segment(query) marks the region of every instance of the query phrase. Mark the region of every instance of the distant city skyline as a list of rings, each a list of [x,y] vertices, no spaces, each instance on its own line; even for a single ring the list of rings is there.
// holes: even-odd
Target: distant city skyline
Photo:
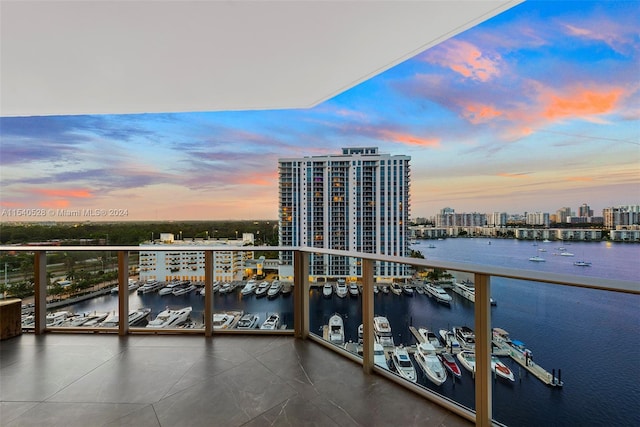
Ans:
[[[527,1],[309,110],[293,110],[160,114],[0,118],[0,209],[33,209],[37,216],[20,218],[3,215],[0,221],[126,220],[208,220],[278,218],[278,158],[334,154],[344,147],[378,147],[381,153],[411,156],[411,216],[430,218],[447,206],[459,212],[550,212],[569,206],[575,213],[584,202],[600,217],[603,208],[637,204],[640,200],[640,38],[640,1],[551,2]],[[82,212],[79,218],[61,218],[57,209]],[[87,212],[106,213],[99,217],[86,216]]]

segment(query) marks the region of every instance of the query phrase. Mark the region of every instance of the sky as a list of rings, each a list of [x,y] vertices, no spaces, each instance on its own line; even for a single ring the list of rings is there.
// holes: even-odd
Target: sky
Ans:
[[[279,158],[339,154],[342,147],[378,147],[381,153],[411,156],[411,217],[431,217],[447,206],[458,212],[554,213],[565,206],[575,211],[586,202],[598,217],[606,206],[640,205],[640,1],[530,1],[521,4],[418,55],[313,108],[301,110],[39,117],[0,117],[0,221],[51,220],[182,220],[277,219]],[[98,214],[103,217],[65,218],[61,210]]]

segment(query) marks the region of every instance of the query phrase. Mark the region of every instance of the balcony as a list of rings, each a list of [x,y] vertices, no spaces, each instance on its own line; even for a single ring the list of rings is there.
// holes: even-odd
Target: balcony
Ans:
[[[290,420],[299,417],[340,423],[346,419],[364,425],[394,423],[408,426],[416,422],[416,416],[446,425],[491,425],[500,422],[502,414],[494,412],[494,392],[503,393],[503,386],[491,371],[492,330],[491,281],[501,279],[523,281],[531,286],[550,286],[556,293],[579,288],[634,298],[640,293],[635,283],[470,265],[312,248],[272,247],[268,249],[292,253],[294,265],[293,317],[287,328],[271,331],[213,330],[214,298],[212,290],[214,249],[205,249],[204,326],[199,329],[151,330],[129,326],[125,321],[110,329],[49,327],[46,321],[46,253],[56,251],[110,251],[118,254],[118,313],[124,319],[129,311],[127,294],[129,253],[139,251],[137,247],[0,247],[2,251],[34,252],[35,292],[34,333],[3,343],[2,403],[17,413],[28,410],[18,402],[47,402],[29,414],[35,424],[52,411],[62,418],[70,406],[116,422],[140,421],[154,414],[154,422],[160,425],[179,422],[181,416],[194,416],[204,422],[238,425],[255,419],[278,423],[285,412]],[[375,266],[380,262],[448,270],[470,275],[475,283],[475,301],[469,321],[475,332],[475,371],[453,386],[455,391],[468,389],[470,400],[452,398],[442,389],[406,380],[386,368],[376,365],[374,317],[384,309],[375,298],[380,286],[374,279]],[[351,323],[362,323],[362,342],[357,351],[351,351],[326,339],[325,319],[313,318],[313,311],[327,300],[318,297],[318,284],[308,282],[310,258],[314,254],[345,257],[346,265],[358,265],[363,274],[358,279],[360,296],[340,303],[349,309]],[[562,381],[554,368],[548,388],[552,392]],[[261,251],[264,247],[225,247],[224,251]],[[251,406],[235,400],[238,396],[251,397]],[[194,251],[193,247],[184,246],[173,250]],[[266,389],[265,383],[275,387],[275,393]],[[75,336],[59,332],[84,332]],[[85,332],[111,332],[107,334],[89,334]],[[432,310],[441,310],[435,301]],[[396,324],[404,319],[389,319]]]

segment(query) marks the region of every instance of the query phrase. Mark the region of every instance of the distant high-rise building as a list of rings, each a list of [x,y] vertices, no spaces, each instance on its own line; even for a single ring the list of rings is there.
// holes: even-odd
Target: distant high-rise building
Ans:
[[[636,225],[640,224],[640,205],[627,205],[625,206],[612,207],[603,209],[604,224],[605,228],[613,229],[618,226],[632,225]]]
[[[578,216],[581,217],[593,217],[593,210],[590,209],[590,206],[585,203],[579,207],[579,212]]]
[[[496,227],[505,226],[507,223],[508,216],[506,212],[494,212],[486,215],[487,221],[487,225],[490,226]]]
[[[457,226],[462,227],[479,227],[487,225],[487,215],[475,212],[471,213],[455,213],[454,209],[448,208],[440,209],[440,213],[436,217],[436,227],[453,227]]]
[[[408,256],[410,240],[409,228],[410,204],[410,156],[382,154],[374,147],[361,148],[342,148],[342,154],[279,159],[279,243],[283,246],[304,246],[398,256]],[[361,265],[356,259],[340,256],[312,254],[310,258],[310,272],[311,276],[328,278],[361,276]],[[402,277],[407,275],[407,266],[393,263],[376,262],[376,277]],[[283,265],[292,265],[292,253],[282,252],[280,256]]]
[[[572,216],[571,208],[567,207],[563,207],[556,212],[556,221],[559,223],[566,223],[568,218]]]
[[[549,226],[550,222],[549,213],[536,212],[534,213],[527,213],[526,218],[526,224],[531,225],[538,225]]]

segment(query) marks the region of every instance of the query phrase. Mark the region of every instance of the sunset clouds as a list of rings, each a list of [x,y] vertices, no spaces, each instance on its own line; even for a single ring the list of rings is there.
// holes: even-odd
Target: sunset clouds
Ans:
[[[640,2],[533,2],[523,3],[311,109],[206,113],[0,118],[0,208],[127,208],[129,215],[125,220],[273,219],[277,217],[279,158],[339,154],[342,147],[357,146],[378,147],[382,153],[411,156],[412,216],[429,216],[446,206],[462,211],[549,211],[589,203],[596,211],[615,204],[638,204],[640,177]]]

